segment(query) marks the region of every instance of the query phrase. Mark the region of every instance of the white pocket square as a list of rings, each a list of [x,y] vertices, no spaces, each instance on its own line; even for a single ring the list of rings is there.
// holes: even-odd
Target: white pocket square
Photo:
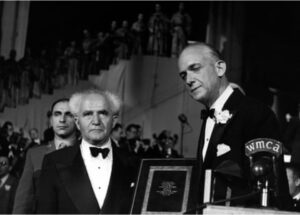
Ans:
[[[231,150],[230,146],[227,145],[223,143],[222,144],[218,144],[217,147],[217,157],[218,157],[230,151]]]

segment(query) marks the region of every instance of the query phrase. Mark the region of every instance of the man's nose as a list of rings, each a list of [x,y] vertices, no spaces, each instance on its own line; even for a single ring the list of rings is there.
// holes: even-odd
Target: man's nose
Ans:
[[[61,122],[65,122],[66,116],[65,115],[61,115],[60,119],[58,120]]]
[[[99,114],[94,114],[93,116],[92,123],[95,124],[100,124],[101,122],[101,120],[99,116],[97,115]]]
[[[193,87],[192,86],[194,82],[194,79],[192,74],[191,73],[187,71],[186,78],[186,83],[189,87]]]

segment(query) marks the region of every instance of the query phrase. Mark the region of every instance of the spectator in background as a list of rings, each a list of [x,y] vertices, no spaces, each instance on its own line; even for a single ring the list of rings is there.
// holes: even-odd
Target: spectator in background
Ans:
[[[153,146],[154,153],[156,157],[165,158],[178,158],[180,157],[178,153],[175,149],[174,147],[175,147],[177,140],[177,135],[172,135],[170,130],[163,130],[158,136],[157,138],[155,134],[155,136],[156,140],[154,145]]]
[[[129,124],[126,128],[125,133],[125,137],[120,140],[120,144],[121,148],[125,148],[127,150],[132,154],[137,154],[138,152],[139,147],[138,128],[136,124]]]
[[[118,44],[117,48],[116,49],[116,55],[118,60],[123,59],[129,59],[131,55],[132,51],[132,48],[133,36],[129,28],[129,25],[127,20],[123,20],[122,25],[118,30],[117,28],[116,34],[117,38],[116,41]]]
[[[104,68],[105,50],[106,35],[102,31],[97,33],[97,38],[93,44],[92,51],[92,74],[96,74],[99,75],[101,70],[102,69]]]
[[[40,75],[39,76],[39,82],[41,93],[49,94],[51,93],[53,89],[52,80],[53,68],[50,62],[49,54],[47,49],[43,48],[45,49],[42,49],[38,60],[38,67]]]
[[[15,193],[17,186],[18,182],[17,178],[11,175],[10,172],[11,167],[7,152],[0,150],[0,214],[11,214],[12,212],[14,200]]]
[[[117,124],[113,127],[111,135],[112,140],[115,142],[117,147],[121,147],[119,142],[120,142],[121,139],[123,134],[123,127],[121,123],[115,123]]]
[[[83,32],[82,50],[81,67],[80,78],[84,79],[85,81],[88,77],[88,76],[91,72],[91,54],[92,43],[93,41],[91,37],[90,32],[86,29],[84,29]]]
[[[15,199],[13,214],[23,214],[27,213],[31,214],[36,212],[37,190],[39,182],[40,171],[42,166],[42,162],[45,155],[56,150],[69,146],[73,145],[77,141],[76,134],[76,128],[73,116],[70,111],[69,103],[69,99],[59,99],[53,103],[51,107],[51,111],[50,122],[54,132],[54,140],[49,142],[45,145],[40,146],[29,149],[26,156],[25,166],[18,187]]]
[[[74,40],[72,41],[71,41],[69,46],[66,49],[64,54],[66,58],[67,66],[68,70],[67,75],[67,83],[71,85],[75,85],[78,83],[79,75],[79,59],[78,61],[79,55],[79,51],[77,47],[76,46],[76,41]]]
[[[19,134],[18,133],[14,131],[14,127],[12,122],[8,121],[6,121],[3,125],[1,129],[0,136],[2,138],[1,145],[2,149],[8,151],[9,151],[9,146],[13,144],[16,144],[19,138]]]
[[[114,20],[111,22],[110,29],[105,35],[105,38],[103,50],[105,54],[104,53],[103,65],[103,69],[108,70],[110,65],[116,61],[115,58],[116,58],[115,54],[115,50],[117,47],[116,39],[117,37],[116,33],[118,26],[116,21]]]
[[[291,117],[289,121],[286,126],[283,137],[283,140],[284,146],[292,156],[293,159],[297,159],[297,163],[298,161],[300,164],[300,104],[298,104],[298,112],[296,116]]]
[[[4,56],[0,56],[0,112],[3,112],[4,108],[5,107],[7,102],[8,86],[7,87],[8,81],[8,75],[5,71],[5,60]]]
[[[168,54],[168,49],[169,43],[168,39],[169,33],[169,28],[170,22],[166,15],[161,11],[161,5],[159,4],[155,4],[155,11],[150,18],[149,21],[148,25],[149,33],[148,50],[149,54],[161,56],[167,56]]]
[[[37,128],[31,128],[29,131],[30,140],[29,141],[28,146],[27,144],[26,150],[28,150],[30,148],[44,144],[44,142],[40,139],[39,135],[39,132]]]
[[[181,51],[187,44],[188,38],[191,33],[192,21],[191,16],[187,13],[185,12],[184,8],[184,4],[182,1],[179,5],[178,12],[177,12],[172,16],[171,21],[172,41],[171,48],[171,56],[174,57],[178,57],[178,55]]]
[[[10,58],[5,61],[5,73],[9,74],[8,75],[8,88],[10,103],[9,101],[9,106],[12,107],[16,107],[16,105],[18,105],[20,89],[20,85],[21,81],[20,79],[21,75],[21,70],[19,65],[17,61],[16,60],[16,50],[12,49],[10,52],[9,57]]]
[[[138,13],[137,21],[132,24],[131,30],[133,34],[134,39],[133,44],[133,54],[146,54],[147,38],[147,27],[144,21],[144,16],[141,12],[139,15]]]
[[[293,199],[293,204],[294,210],[300,212],[300,165],[299,163],[291,162],[285,165],[288,167],[286,167],[287,175],[289,186],[289,190],[290,194]]]
[[[32,73],[32,67],[33,59],[31,55],[31,51],[30,48],[26,48],[24,57],[19,61],[20,67],[22,71],[21,79],[20,98],[20,103],[22,104],[26,104],[29,102],[30,92],[30,87],[31,85],[30,80],[30,76]]]
[[[64,56],[63,45],[61,40],[59,40],[55,49],[55,55],[54,72],[53,79],[53,87],[55,88],[59,88],[65,85],[65,77],[64,77],[67,72],[66,64]]]
[[[44,130],[43,135],[43,139],[45,142],[49,142],[53,140],[54,138],[54,133],[53,128],[51,124],[51,120],[52,112],[50,111],[48,111],[46,117],[47,115],[47,128],[48,129]]]

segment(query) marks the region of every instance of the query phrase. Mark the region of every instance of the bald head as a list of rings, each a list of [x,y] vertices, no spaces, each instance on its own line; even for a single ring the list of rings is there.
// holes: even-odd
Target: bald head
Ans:
[[[205,56],[210,58],[215,61],[222,60],[223,58],[221,56],[220,52],[216,49],[210,45],[205,43],[196,43],[188,46],[185,49],[184,48],[180,54],[180,56],[186,53],[186,52],[190,52],[192,51],[199,54],[205,55]]]
[[[209,107],[220,95],[224,91],[228,84],[225,74],[226,68],[226,64],[221,58],[220,53],[214,48],[207,44],[203,43],[197,43],[188,46],[180,53],[178,64],[180,77],[185,81],[189,94],[196,100],[200,102]]]

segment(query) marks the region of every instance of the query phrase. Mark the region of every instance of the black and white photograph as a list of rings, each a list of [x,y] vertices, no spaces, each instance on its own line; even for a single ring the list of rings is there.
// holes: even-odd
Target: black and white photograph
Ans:
[[[300,2],[294,1],[123,1],[80,0],[69,1],[6,0],[0,2],[0,214],[240,214],[300,214],[300,68]]]

